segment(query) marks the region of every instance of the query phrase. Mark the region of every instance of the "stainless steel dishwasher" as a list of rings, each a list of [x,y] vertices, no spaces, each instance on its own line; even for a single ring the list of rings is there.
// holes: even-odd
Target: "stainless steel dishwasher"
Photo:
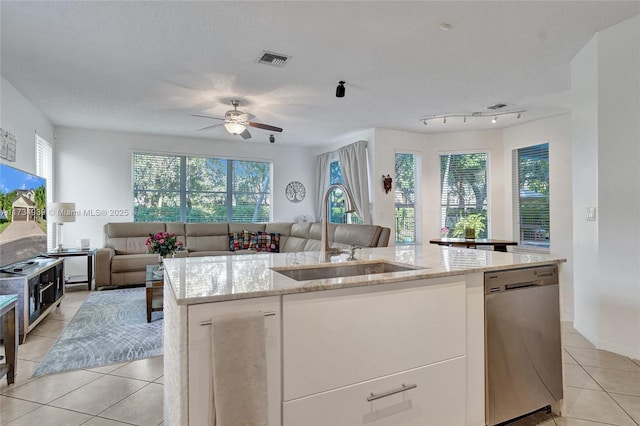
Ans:
[[[544,266],[484,273],[485,293],[485,311],[486,425],[493,426],[551,405],[563,398],[561,334],[558,269],[557,265]]]

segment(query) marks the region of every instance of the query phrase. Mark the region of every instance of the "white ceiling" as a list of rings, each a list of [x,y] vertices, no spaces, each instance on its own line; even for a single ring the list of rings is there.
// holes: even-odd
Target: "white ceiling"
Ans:
[[[500,127],[516,124],[515,116],[502,116],[494,126],[489,119],[470,118],[465,125],[450,118],[446,127],[437,122],[425,127],[418,119],[441,114],[475,112],[499,101],[510,105],[506,108],[528,110],[519,123],[569,111],[570,60],[596,32],[640,13],[640,1],[492,1],[351,1],[290,1],[108,2],[100,1],[46,2],[1,1],[1,74],[57,125],[240,141],[220,127],[206,131],[195,131],[216,122],[190,116],[195,113],[221,117],[230,108],[229,99],[240,99],[244,103],[239,109],[256,115],[255,121],[284,128],[283,134],[276,134],[277,143],[318,147],[351,132],[377,127],[423,132]],[[264,50],[292,56],[283,69],[255,63]],[[251,128],[253,138],[246,143],[268,143],[269,132]],[[337,81],[346,80],[346,97],[335,98]],[[453,26],[448,32],[439,28],[443,22]]]

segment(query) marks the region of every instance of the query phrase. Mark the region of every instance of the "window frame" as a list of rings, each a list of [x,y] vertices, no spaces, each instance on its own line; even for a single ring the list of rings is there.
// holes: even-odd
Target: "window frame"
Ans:
[[[133,151],[131,158],[133,210],[133,221],[140,221],[136,201],[136,191],[155,191],[162,193],[164,189],[150,188],[136,188],[136,174],[135,167],[137,155],[168,158],[173,157],[179,161],[178,180],[178,189],[164,190],[164,192],[177,194],[177,209],[178,215],[176,222],[191,223],[214,222],[222,223],[227,222],[234,222],[234,207],[238,206],[235,202],[239,195],[254,194],[260,198],[267,197],[268,217],[264,222],[271,222],[273,218],[273,207],[271,202],[273,195],[273,162],[269,160],[240,158],[216,157],[208,155],[194,154],[183,154],[162,152],[140,151]],[[225,183],[223,191],[207,190],[195,190],[188,187],[190,159],[222,161],[226,163],[223,179]],[[234,181],[236,166],[241,163],[260,163],[268,165],[268,186],[266,190],[254,193],[236,190],[234,186]],[[224,220],[193,220],[198,218],[189,214],[188,207],[190,195],[207,194],[211,196],[217,194],[224,194],[224,203],[220,205],[226,209],[226,216]],[[152,217],[150,221],[160,220],[170,222],[172,218],[161,219]],[[236,223],[262,222],[259,217],[258,220],[241,221]]]
[[[394,240],[396,245],[419,245],[422,241],[422,225],[421,221],[422,215],[421,201],[422,189],[422,153],[417,151],[403,150],[394,150],[394,176],[395,184],[393,185],[394,201]],[[411,155],[414,157],[414,199],[413,203],[414,217],[414,241],[405,242],[403,241],[398,241],[397,212],[396,192],[398,187],[399,182],[397,174],[395,173],[397,157],[398,154]]]
[[[511,150],[511,165],[512,177],[511,181],[512,187],[512,220],[513,236],[514,240],[518,242],[519,247],[531,251],[547,253],[550,251],[551,243],[551,228],[550,224],[551,220],[550,185],[550,165],[551,161],[550,150],[550,144],[548,140],[535,143],[513,147]],[[535,240],[522,240],[521,217],[520,218],[521,209],[520,184],[520,151],[537,147],[546,145],[547,175],[547,196],[546,194],[549,226],[545,233],[549,233],[549,238],[543,242],[536,243]]]
[[[486,212],[485,235],[480,234],[479,238],[485,238],[490,239],[492,234],[491,227],[492,223],[491,216],[491,172],[491,152],[487,149],[481,149],[477,150],[465,150],[443,151],[438,151],[438,165],[439,187],[439,214],[440,228],[449,227],[448,237],[453,237],[453,226],[447,226],[446,218],[446,214],[443,215],[445,207],[443,203],[443,178],[441,170],[443,156],[458,155],[470,155],[481,154],[485,155],[485,169],[484,167],[486,186],[486,195],[484,203]]]
[[[36,165],[36,174],[46,179],[47,183],[46,190],[46,204],[48,205],[53,202],[54,176],[54,170],[53,147],[52,143],[40,136],[36,132],[34,141],[35,143]],[[47,250],[53,250],[53,244],[54,226],[47,226]]]

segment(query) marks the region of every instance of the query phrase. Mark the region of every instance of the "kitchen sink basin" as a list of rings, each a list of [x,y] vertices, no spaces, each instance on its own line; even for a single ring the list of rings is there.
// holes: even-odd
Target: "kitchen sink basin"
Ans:
[[[275,267],[270,269],[276,272],[298,281],[303,281],[357,276],[417,270],[423,268],[401,265],[385,261],[374,261],[372,262],[342,263],[330,264],[315,266],[287,267]]]

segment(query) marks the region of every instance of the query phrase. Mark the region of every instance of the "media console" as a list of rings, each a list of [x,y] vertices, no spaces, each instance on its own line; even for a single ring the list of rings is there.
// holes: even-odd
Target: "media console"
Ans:
[[[52,310],[60,304],[65,292],[64,279],[64,268],[63,259],[57,259],[44,256],[38,256],[34,258],[8,265],[0,269],[0,294],[18,294],[17,306],[19,339],[20,343],[24,343],[27,334]]]

